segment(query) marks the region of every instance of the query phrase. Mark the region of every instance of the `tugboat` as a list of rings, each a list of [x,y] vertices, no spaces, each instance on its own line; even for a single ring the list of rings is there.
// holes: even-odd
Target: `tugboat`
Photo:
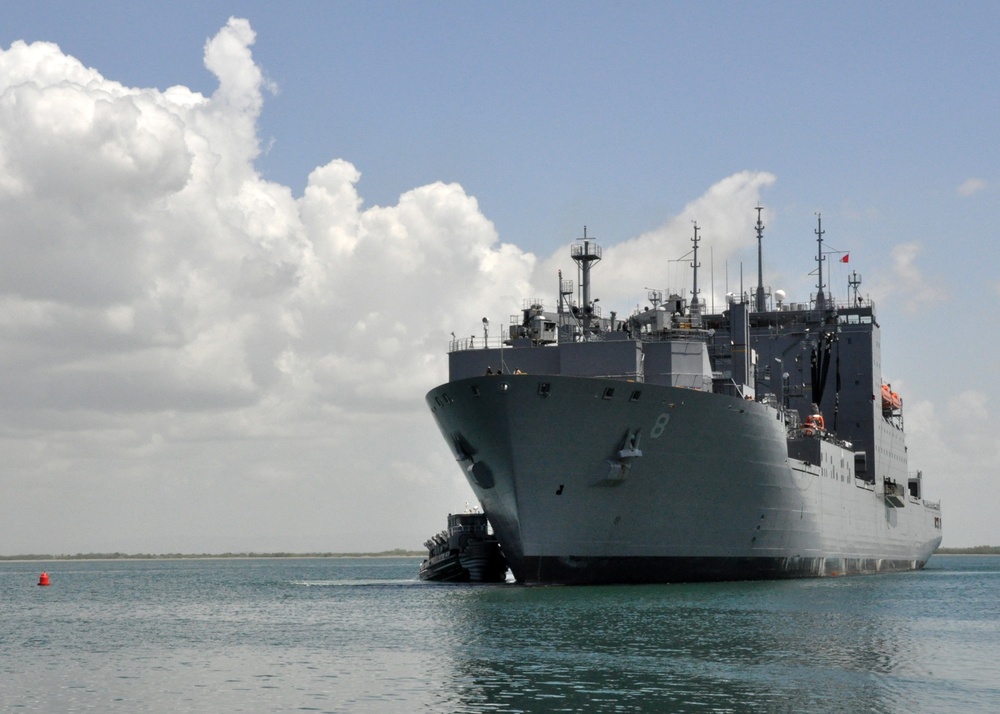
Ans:
[[[419,578],[426,581],[447,582],[494,583],[505,581],[508,566],[496,536],[489,532],[487,517],[485,513],[468,510],[464,513],[448,515],[448,527],[425,542],[429,556],[422,562],[419,572]]]

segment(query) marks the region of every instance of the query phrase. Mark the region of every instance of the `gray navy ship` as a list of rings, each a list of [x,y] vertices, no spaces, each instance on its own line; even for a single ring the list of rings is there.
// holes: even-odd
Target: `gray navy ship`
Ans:
[[[591,293],[591,270],[602,257],[601,247],[586,234],[570,248],[580,276],[578,295],[560,273],[556,310],[547,312],[540,300],[529,300],[501,338],[490,341],[485,317],[483,338],[454,339],[449,350],[449,382],[430,390],[425,400],[492,526],[514,577],[521,583],[638,583],[816,577],[921,569],[942,541],[941,505],[924,499],[922,472],[909,472],[902,401],[881,375],[881,329],[871,300],[858,295],[860,278],[852,272],[846,301],[836,302],[825,293],[822,221],[817,226],[817,292],[805,303],[793,303],[764,287],[761,253],[764,226],[757,206],[758,285],[745,294],[728,296],[723,311],[714,314],[699,300],[697,223],[689,255],[693,278],[690,301],[678,294],[649,291],[649,305],[626,318],[604,317]]]

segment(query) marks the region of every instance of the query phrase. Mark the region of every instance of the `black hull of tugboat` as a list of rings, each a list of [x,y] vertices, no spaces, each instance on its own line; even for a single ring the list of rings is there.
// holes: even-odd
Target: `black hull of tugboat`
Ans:
[[[506,581],[507,564],[502,554],[498,543],[472,542],[463,550],[440,554],[424,560],[418,575],[421,580],[435,582],[476,583],[496,583]]]
[[[419,571],[419,578],[424,581],[443,582],[469,582],[469,573],[462,566],[457,553],[449,553],[424,560]]]

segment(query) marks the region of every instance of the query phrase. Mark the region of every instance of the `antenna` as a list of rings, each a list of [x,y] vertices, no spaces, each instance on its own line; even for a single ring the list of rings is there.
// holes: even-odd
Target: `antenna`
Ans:
[[[714,246],[710,248],[710,293],[712,301],[711,304],[711,313],[715,314],[714,293],[715,288],[714,283]]]
[[[762,260],[762,238],[764,226],[761,219],[762,206],[758,204],[755,209],[757,212],[757,220],[756,227],[758,246],[758,284],[756,292],[756,310],[763,313],[766,310],[765,293],[763,285]]]
[[[697,256],[698,248],[698,244],[701,240],[698,236],[699,229],[696,221],[692,221],[694,225],[694,234],[691,240],[694,248],[693,255],[693,259],[690,265],[693,269],[693,279],[692,302],[693,307],[699,305],[698,295],[700,292],[697,286],[697,271],[700,266]]]
[[[853,304],[855,307],[859,305],[858,298],[858,288],[862,281],[862,277],[855,272],[857,271],[853,271],[848,281],[849,289],[853,291]]]
[[[700,318],[700,310],[698,282],[698,269],[701,265],[698,261],[698,244],[700,240],[698,233],[699,229],[696,221],[691,221],[694,225],[694,233],[692,238],[693,248],[693,258],[691,264],[693,271],[693,282],[692,299],[690,311],[691,321],[692,327],[700,327],[701,323]]]
[[[818,268],[818,282],[817,286],[818,290],[816,300],[816,310],[821,310],[825,309],[825,301],[822,264],[825,259],[823,255],[822,247],[824,231],[822,230],[821,217],[821,213],[816,213],[818,220],[818,228],[814,231],[817,236],[818,248],[817,260]]]

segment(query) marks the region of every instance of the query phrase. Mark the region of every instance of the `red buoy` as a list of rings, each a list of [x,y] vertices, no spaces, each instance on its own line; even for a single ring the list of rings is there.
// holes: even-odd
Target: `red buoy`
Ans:
[[[38,586],[50,586],[50,581],[47,572],[43,572],[40,576]]]

